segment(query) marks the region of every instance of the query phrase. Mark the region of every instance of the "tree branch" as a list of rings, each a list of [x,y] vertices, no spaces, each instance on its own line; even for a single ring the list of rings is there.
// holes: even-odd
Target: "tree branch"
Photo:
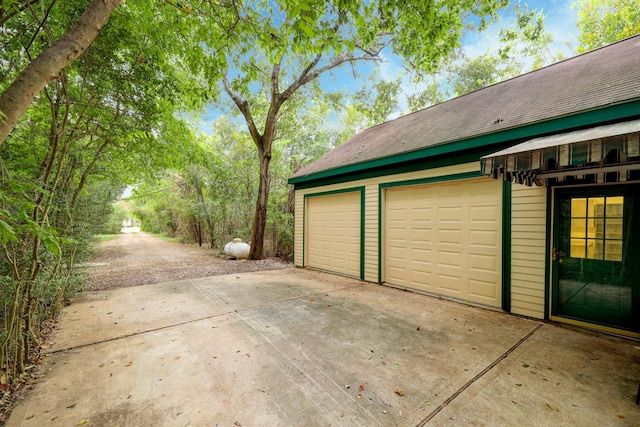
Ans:
[[[222,69],[221,71],[224,88],[227,93],[242,113],[244,117],[253,140],[257,147],[261,150],[261,142],[262,138],[256,126],[249,108],[248,102],[235,92],[231,86],[228,76],[228,72],[226,69]]]
[[[4,8],[0,8],[0,28],[4,26],[5,23],[18,14],[22,12],[30,6],[36,3],[40,2],[40,0],[29,0],[22,3],[22,4],[10,12],[8,13]],[[52,2],[52,6],[55,2],[55,0]]]
[[[36,96],[45,86],[53,78],[67,65],[78,57],[89,47],[112,12],[121,0],[92,0],[80,17],[77,23],[64,37],[48,48],[27,66],[0,97],[0,143],[1,145]]]

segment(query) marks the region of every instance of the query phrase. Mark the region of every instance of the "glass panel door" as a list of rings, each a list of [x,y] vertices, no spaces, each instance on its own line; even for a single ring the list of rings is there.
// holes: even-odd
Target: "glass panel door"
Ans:
[[[604,190],[575,191],[557,190],[556,209],[555,245],[552,252],[553,284],[553,315],[625,329],[634,329],[634,301],[637,287],[633,267],[637,244],[632,239],[638,240],[633,219],[637,214],[634,210],[634,197],[631,191],[614,191],[608,189]]]

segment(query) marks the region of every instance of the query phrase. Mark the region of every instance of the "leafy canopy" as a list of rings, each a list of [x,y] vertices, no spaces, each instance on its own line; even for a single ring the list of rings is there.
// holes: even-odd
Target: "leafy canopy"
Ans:
[[[596,48],[640,33],[640,3],[636,0],[579,0],[574,4],[578,9],[578,27],[579,31],[577,52],[582,53]]]

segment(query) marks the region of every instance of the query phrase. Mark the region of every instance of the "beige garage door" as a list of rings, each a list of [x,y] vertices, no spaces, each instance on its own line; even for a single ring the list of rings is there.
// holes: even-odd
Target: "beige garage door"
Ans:
[[[424,185],[389,188],[384,192],[384,280],[388,283],[498,307],[501,307],[501,181],[478,179]]]
[[[305,256],[307,266],[338,273],[357,277],[361,277],[361,191],[321,196],[307,197],[306,202],[306,219]]]

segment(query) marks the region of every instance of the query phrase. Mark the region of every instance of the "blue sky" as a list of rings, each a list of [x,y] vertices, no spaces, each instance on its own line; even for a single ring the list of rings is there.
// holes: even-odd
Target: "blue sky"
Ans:
[[[546,15],[545,24],[546,30],[554,36],[554,43],[550,48],[554,51],[559,51],[568,57],[575,55],[569,45],[575,46],[577,33],[576,25],[577,19],[577,10],[571,6],[577,0],[535,0],[531,1],[522,1],[522,4],[527,4],[530,10],[541,10]],[[466,56],[475,57],[486,53],[488,49],[493,49],[495,54],[499,46],[498,37],[500,27],[509,25],[510,15],[503,15],[501,21],[496,23],[482,33],[470,32],[462,41],[463,48]],[[341,87],[343,89],[356,90],[362,85],[362,81],[356,81],[352,78],[350,73],[337,73],[345,76],[339,80],[329,77],[325,77],[327,86]],[[395,78],[403,69],[399,59],[389,57],[387,62],[379,68],[380,76],[385,79]]]
[[[577,21],[577,10],[571,7],[576,0],[535,0],[531,1],[522,1],[522,4],[527,4],[532,11],[534,9],[543,11],[546,16],[545,24],[546,30],[554,36],[554,41],[553,49],[562,51],[569,55],[571,50],[566,46],[565,42],[569,42],[575,45],[577,33],[576,25]],[[482,34],[470,35],[467,39],[463,40],[467,53],[472,56],[476,56],[483,53],[489,47],[496,44],[499,25],[494,25],[489,31]]]

